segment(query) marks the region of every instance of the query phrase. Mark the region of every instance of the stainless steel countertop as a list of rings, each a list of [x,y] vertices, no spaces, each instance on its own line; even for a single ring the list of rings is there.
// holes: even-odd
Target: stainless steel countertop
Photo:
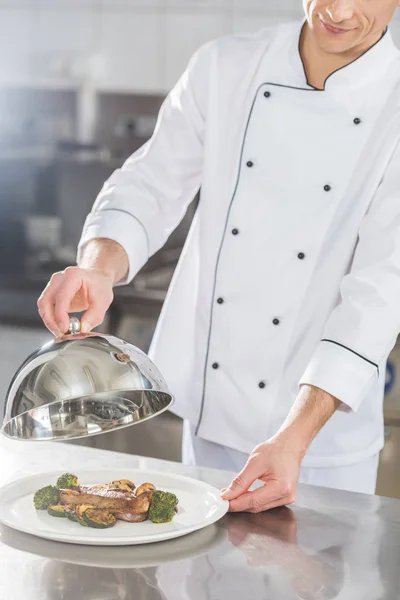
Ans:
[[[303,486],[299,491],[296,506],[258,515],[229,515],[216,525],[186,537],[154,545],[125,548],[109,548],[76,546],[45,541],[4,528],[0,528],[0,600],[290,600],[294,599],[315,600],[397,600],[400,596],[400,501]],[[63,444],[11,442],[0,438],[0,484],[31,474],[57,469],[61,471],[75,469],[78,464],[84,465],[85,469],[100,466],[132,467],[145,469],[164,469],[202,479],[220,487],[228,483],[232,474],[201,468],[186,468],[179,464]]]

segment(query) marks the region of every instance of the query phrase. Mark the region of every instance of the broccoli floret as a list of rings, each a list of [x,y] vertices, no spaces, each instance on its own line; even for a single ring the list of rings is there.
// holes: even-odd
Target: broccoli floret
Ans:
[[[172,521],[173,517],[175,516],[178,503],[178,499],[175,494],[158,490],[153,494],[149,511],[149,519],[154,523],[166,523]]]
[[[79,484],[78,478],[76,475],[69,473],[64,473],[64,474],[60,476],[57,480],[57,481],[56,485],[58,489],[71,489],[78,486]]]
[[[49,485],[35,492],[33,501],[34,505],[37,510],[46,510],[50,506],[57,504],[59,500],[59,491],[55,486]]]
[[[156,490],[153,495],[152,498],[158,502],[162,502],[172,506],[175,508],[178,504],[178,499],[176,495],[170,492],[166,492],[161,490]]]

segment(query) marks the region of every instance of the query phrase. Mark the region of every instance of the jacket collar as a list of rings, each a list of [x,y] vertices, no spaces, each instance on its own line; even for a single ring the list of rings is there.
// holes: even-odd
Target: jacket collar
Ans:
[[[346,66],[339,69],[332,73],[326,80],[324,90],[327,91],[344,91],[356,88],[361,88],[381,78],[387,71],[393,63],[393,61],[400,58],[400,52],[394,43],[390,32],[388,28],[380,40],[358,58]],[[302,29],[305,25],[305,21],[302,21],[300,25],[297,22],[291,51],[292,62],[297,74],[302,80],[304,87],[313,89],[307,82],[304,66],[300,53],[300,37]]]

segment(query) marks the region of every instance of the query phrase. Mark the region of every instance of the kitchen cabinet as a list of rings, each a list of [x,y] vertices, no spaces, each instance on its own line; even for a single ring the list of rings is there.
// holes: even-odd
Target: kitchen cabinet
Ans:
[[[33,36],[33,12],[29,9],[14,9],[0,7],[0,84],[4,82],[13,84],[30,78],[31,52],[31,48],[30,43]]]
[[[99,0],[101,7],[105,10],[114,10],[119,8],[134,9],[140,8],[148,10],[152,9],[163,8],[165,5],[165,0]]]
[[[162,91],[161,58],[163,52],[162,35],[162,14],[144,13],[137,11],[114,11],[101,13],[100,52],[105,59],[104,72],[105,83],[103,88],[123,91],[142,92],[151,92]]]
[[[230,32],[230,22],[227,16],[223,14],[214,14],[216,15],[196,13],[194,26],[194,17],[192,13],[178,12],[168,12],[165,16],[165,63],[164,86],[167,90],[171,89],[186,68],[189,60],[195,51],[205,43]]]
[[[261,12],[250,14],[239,12],[235,12],[233,16],[233,33],[254,33],[266,27],[276,25],[287,22],[291,20],[286,14],[282,13],[270,14],[272,13],[265,13]]]
[[[36,2],[40,9],[61,9],[69,8],[92,9],[96,9],[99,4],[98,0],[33,0]]]
[[[4,7],[17,9],[20,8],[33,8],[37,6],[39,4],[40,0],[0,0],[0,8],[4,8]]]
[[[38,82],[47,82],[48,86],[58,87],[62,84],[76,85],[78,77],[86,71],[86,62],[95,52],[96,34],[99,28],[100,15],[94,11],[84,7],[72,6],[68,8],[60,6],[56,8],[50,8],[43,6],[36,14],[34,20],[35,34],[31,52],[33,65],[31,71],[31,78]]]
[[[298,9],[299,5],[301,11],[301,2],[298,0],[279,0],[279,3],[272,7],[274,3],[267,0],[232,0],[232,3],[234,10],[242,9],[240,10],[250,11],[255,9],[270,13],[274,11],[275,9],[280,12],[284,12],[289,13],[294,12]]]
[[[165,0],[167,10],[170,9],[188,10],[193,9],[203,9],[210,13],[220,10],[229,10],[232,5],[232,0]]]
[[[67,53],[73,56],[79,56],[83,57],[88,53],[94,51],[97,20],[95,12],[87,9],[79,8],[66,8],[58,7],[39,11],[37,16],[35,25],[36,33],[35,50],[41,54],[57,57],[57,53]]]

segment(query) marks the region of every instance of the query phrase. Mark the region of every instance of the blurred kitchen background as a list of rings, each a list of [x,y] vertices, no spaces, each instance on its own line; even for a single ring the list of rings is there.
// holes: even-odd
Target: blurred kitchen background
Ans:
[[[28,354],[51,338],[37,315],[36,301],[52,273],[75,263],[75,251],[85,217],[104,181],[125,159],[151,136],[159,108],[165,96],[183,71],[192,53],[206,41],[229,33],[255,31],[267,25],[302,18],[302,0],[121,0],[0,0],[0,404],[4,399],[11,377]],[[186,217],[163,250],[154,257],[131,285],[117,289],[114,302],[101,329],[126,339],[147,351],[161,307],[196,206],[195,199]],[[176,460],[180,459],[181,422],[167,413],[139,427],[84,440],[87,445]],[[378,493],[400,497],[400,351],[396,348],[390,359],[387,376],[387,393],[385,405],[386,445],[381,458]],[[392,36],[400,45],[400,18],[392,27]]]

